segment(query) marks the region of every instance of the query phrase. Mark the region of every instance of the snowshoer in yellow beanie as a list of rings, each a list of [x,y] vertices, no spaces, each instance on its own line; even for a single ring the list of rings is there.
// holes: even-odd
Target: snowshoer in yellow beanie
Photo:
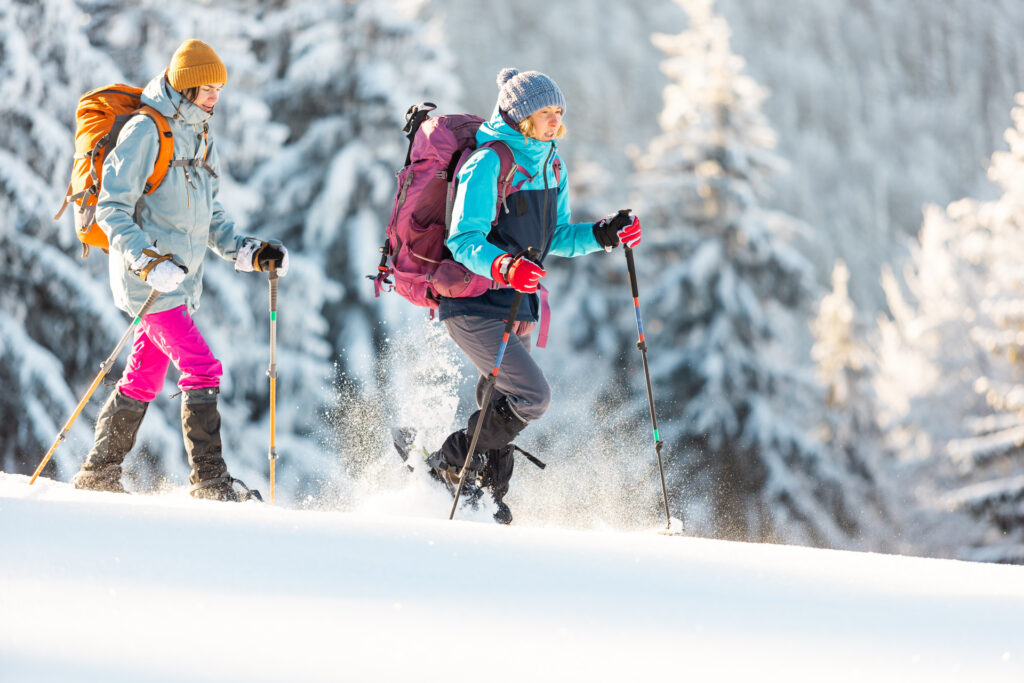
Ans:
[[[123,374],[97,418],[93,448],[72,481],[76,488],[124,492],[121,480],[123,459],[133,447],[145,412],[162,388],[171,363],[178,370],[182,401],[181,417],[185,447],[191,469],[189,491],[195,497],[226,501],[246,500],[253,493],[230,476],[223,455],[220,414],[217,405],[222,367],[192,319],[200,300],[206,258],[209,252],[234,263],[236,272],[275,271],[278,276],[286,275],[289,263],[286,248],[278,242],[240,234],[219,200],[221,164],[207,124],[228,76],[223,62],[206,43],[188,39],[175,52],[167,69],[147,83],[140,102],[153,110],[151,114],[137,113],[124,124],[115,146],[106,153],[95,217],[109,241],[109,278],[115,305],[133,316],[154,291],[161,293],[139,322]],[[166,177],[155,190],[146,191],[160,147],[155,115],[166,119],[173,138],[173,154]]]
[[[188,89],[215,83],[226,84],[227,80],[227,71],[225,66],[214,50],[207,44],[199,40],[191,39],[182,43],[172,57],[167,73],[168,81],[175,90],[182,92]]]

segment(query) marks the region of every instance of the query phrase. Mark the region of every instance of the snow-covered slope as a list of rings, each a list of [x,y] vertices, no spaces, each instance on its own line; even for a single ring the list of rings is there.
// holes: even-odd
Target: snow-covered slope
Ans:
[[[192,501],[182,491],[153,497],[81,492],[43,478],[30,487],[25,476],[0,474],[0,681],[316,681],[629,681],[654,680],[743,681],[1021,681],[1024,675],[1024,568],[705,540],[648,533],[565,531],[446,520],[446,508],[429,518],[288,510],[254,503],[242,505]]]

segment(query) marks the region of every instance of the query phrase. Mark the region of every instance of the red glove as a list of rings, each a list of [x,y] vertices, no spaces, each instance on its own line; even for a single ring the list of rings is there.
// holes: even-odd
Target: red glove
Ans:
[[[537,264],[523,256],[515,258],[508,254],[501,254],[492,264],[491,273],[493,279],[509,285],[517,291],[525,293],[533,293],[537,291],[540,279],[546,275],[546,271]]]
[[[638,217],[634,216],[632,223],[621,229],[617,234],[620,241],[624,246],[631,249],[638,245],[641,241],[641,226]]]
[[[628,215],[628,209],[624,209],[616,214],[593,224],[593,233],[599,244],[609,251],[621,243],[631,249],[641,242],[641,228],[638,217]]]

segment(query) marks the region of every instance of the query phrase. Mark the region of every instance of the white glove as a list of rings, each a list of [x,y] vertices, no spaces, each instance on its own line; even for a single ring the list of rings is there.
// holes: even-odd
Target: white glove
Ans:
[[[172,255],[160,255],[152,249],[144,249],[142,254],[132,265],[132,270],[154,289],[162,293],[174,291],[183,281],[188,270],[177,264]]]
[[[152,288],[163,293],[171,292],[177,289],[184,280],[186,273],[178,266],[170,261],[164,261],[157,264],[144,279]]]
[[[234,269],[239,272],[253,272],[253,261],[254,256],[260,247],[262,243],[261,241],[251,237],[245,237],[236,255]]]
[[[269,270],[270,264],[274,262],[277,275],[282,277],[287,274],[289,265],[288,251],[281,243],[264,241],[251,237],[245,237],[235,259],[235,269],[240,272],[265,271]]]

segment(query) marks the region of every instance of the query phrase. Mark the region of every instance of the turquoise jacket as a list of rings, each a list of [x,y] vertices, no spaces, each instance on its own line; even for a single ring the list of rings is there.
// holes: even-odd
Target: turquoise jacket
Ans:
[[[512,149],[518,168],[513,182],[520,189],[511,195],[502,207],[498,205],[498,178],[500,174],[500,160],[497,152],[487,149],[474,153],[459,170],[457,191],[446,245],[456,260],[475,273],[490,278],[493,261],[504,253],[516,254],[528,247],[534,247],[540,255],[536,260],[542,264],[548,254],[570,258],[603,249],[593,235],[592,222],[571,224],[567,169],[557,155],[557,143],[527,138],[506,122],[496,109],[490,121],[481,126],[476,136],[477,146],[495,140],[502,141]],[[439,314],[442,320],[455,316],[474,316],[502,319],[506,318],[514,295],[510,289],[488,290],[478,297],[441,299]],[[539,299],[535,293],[524,298],[517,320],[536,321],[539,315]]]
[[[550,236],[550,247],[547,252],[558,256],[573,257],[602,250],[592,231],[592,222],[571,224],[567,168],[558,158],[556,141],[546,142],[526,137],[507,123],[496,110],[490,120],[481,126],[476,137],[478,146],[493,140],[499,140],[509,145],[519,166],[514,182],[527,181],[519,188],[523,191],[556,189],[556,223]],[[491,263],[505,251],[487,240],[496,214],[500,161],[496,152],[487,150],[475,154],[465,163],[458,175],[458,187],[447,245],[454,259],[476,273],[487,277],[491,277]],[[556,180],[554,166],[557,158],[561,166],[560,179]],[[533,244],[537,248],[543,250],[545,245]]]
[[[206,164],[209,168],[172,166],[160,186],[151,195],[144,195],[144,186],[153,169],[158,152],[158,130],[150,117],[138,115],[131,118],[121,130],[116,147],[107,154],[103,166],[102,186],[98,197],[96,220],[110,241],[109,278],[115,306],[131,314],[136,313],[152,290],[131,268],[143,249],[152,247],[159,253],[174,253],[189,271],[178,290],[160,295],[150,313],[168,310],[184,304],[190,312],[198,308],[203,285],[204,261],[208,248],[227,260],[233,260],[244,238],[235,233],[234,224],[226,215],[218,199],[220,163],[212,139]],[[174,160],[203,159],[208,144],[203,135],[204,126],[211,115],[185,99],[160,74],[143,89],[142,102],[153,107],[167,117],[174,136]]]

